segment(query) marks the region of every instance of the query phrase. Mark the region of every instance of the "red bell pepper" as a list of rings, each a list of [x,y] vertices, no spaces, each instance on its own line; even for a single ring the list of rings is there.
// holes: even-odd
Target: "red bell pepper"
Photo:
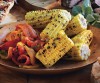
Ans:
[[[21,40],[20,39],[16,39],[11,41],[5,42],[5,43],[0,45],[0,50],[8,50],[10,46],[11,47],[16,47],[17,43]]]

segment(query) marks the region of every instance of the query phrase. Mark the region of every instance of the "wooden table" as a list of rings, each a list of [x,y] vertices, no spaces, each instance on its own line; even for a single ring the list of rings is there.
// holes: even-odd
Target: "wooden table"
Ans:
[[[62,74],[56,75],[31,75],[20,73],[21,72],[12,71],[4,67],[0,66],[0,83],[90,83],[91,68],[93,66],[91,65],[89,66],[88,66],[80,70],[74,72]],[[19,6],[16,6],[12,9],[15,9],[11,11],[12,15],[16,15],[14,16],[18,19],[16,20],[23,20],[24,18],[24,14],[26,13],[23,9],[18,7]],[[17,11],[14,11],[15,10]]]
[[[4,67],[0,66],[0,83],[90,83],[91,71],[91,66],[92,65],[88,66],[78,71],[76,71],[68,73],[55,75],[30,75],[18,72],[12,71],[8,69],[7,69]]]

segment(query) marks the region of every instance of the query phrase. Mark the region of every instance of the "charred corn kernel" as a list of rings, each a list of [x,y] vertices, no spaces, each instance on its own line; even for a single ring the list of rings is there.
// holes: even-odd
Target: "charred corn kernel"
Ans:
[[[67,37],[67,36],[63,30],[61,30],[57,35],[57,37],[55,38],[51,38],[48,42],[44,47],[44,48],[41,49],[37,52],[36,57],[38,59],[42,62],[45,67],[51,67],[53,65],[60,59],[64,56],[64,54],[68,52],[74,45],[74,44],[71,39]]]
[[[44,27],[42,28],[46,27],[46,25],[50,22],[51,22],[52,17],[54,16],[56,11],[59,11],[57,10],[51,10],[53,11],[49,10],[41,10],[37,11],[33,11],[29,12],[25,15],[25,20],[30,24],[37,28],[39,28]]]
[[[83,31],[74,37],[72,39],[73,42],[76,43],[82,43],[90,45],[91,41],[92,43],[93,38],[93,34],[91,30],[85,30]]]
[[[28,12],[25,16],[25,20],[30,24],[37,28],[45,28],[48,23],[50,23],[53,18],[54,18],[56,14],[60,12],[64,11],[66,10],[57,9],[53,9],[51,10],[41,10]],[[66,12],[67,14],[68,19],[71,20],[71,16],[69,12]]]
[[[64,56],[64,59],[69,60],[77,60],[78,61],[87,60],[90,55],[90,50],[88,45],[86,44],[80,43],[76,43],[78,44],[75,44],[67,54],[68,55]]]
[[[65,10],[60,10],[60,11],[56,13],[55,18],[54,17],[51,21],[46,27],[40,34],[40,35],[42,39],[46,38],[50,38],[48,39],[56,37],[59,31],[61,30],[65,30],[67,25],[68,24],[71,17],[70,13],[69,13]]]
[[[77,16],[73,17],[73,18],[69,23],[66,29],[66,34],[70,37],[76,35],[84,30],[88,29],[87,28],[87,25],[86,20],[83,15],[79,14]]]

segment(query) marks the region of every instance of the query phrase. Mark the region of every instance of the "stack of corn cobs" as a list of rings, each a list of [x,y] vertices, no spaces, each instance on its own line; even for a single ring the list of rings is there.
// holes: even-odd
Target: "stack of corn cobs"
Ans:
[[[41,38],[46,40],[47,42],[42,49],[41,49],[37,52],[36,57],[45,67],[50,67],[56,63],[57,61],[63,57],[67,60],[79,60],[77,61],[87,60],[90,55],[90,51],[89,46],[93,38],[93,33],[89,30],[87,30],[87,26],[86,19],[80,14],[72,18],[70,13],[68,11],[60,9],[55,9],[51,10],[46,10],[36,11],[28,12],[25,17],[25,20],[31,25],[37,28],[43,28],[43,30],[40,34],[40,36]]]

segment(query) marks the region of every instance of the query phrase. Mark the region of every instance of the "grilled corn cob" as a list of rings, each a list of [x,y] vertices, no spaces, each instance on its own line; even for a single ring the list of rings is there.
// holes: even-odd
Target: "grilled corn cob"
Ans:
[[[93,38],[93,34],[91,30],[85,30],[83,31],[74,37],[72,39],[73,42],[76,43],[82,43],[90,45],[91,41],[92,43]]]
[[[70,37],[74,36],[75,35],[76,35],[82,31],[87,29],[87,25],[86,20],[83,16],[84,15],[78,14],[77,16],[73,17],[73,18],[69,23],[66,29],[66,34]]]
[[[41,10],[28,12],[25,16],[25,20],[30,24],[37,28],[45,28],[47,24],[51,22],[51,21],[55,16],[57,14],[60,12],[62,12],[66,10],[57,9],[53,9],[51,10]],[[66,11],[67,15],[65,16],[68,17],[69,20],[71,20],[71,16],[69,12]]]
[[[68,24],[70,19],[71,19],[71,15],[65,10],[60,10],[60,11],[56,13],[55,18],[54,17],[51,21],[41,33],[40,35],[42,39],[46,38],[50,38],[48,39],[56,37],[58,32],[61,30],[65,30],[67,25]]]
[[[58,60],[64,56],[64,54],[70,50],[74,44],[71,39],[67,37],[67,36],[63,30],[61,30],[58,34],[56,38],[54,38],[50,39],[48,43],[44,46],[44,48],[39,50],[36,55],[36,58],[40,60],[43,64],[45,67],[50,67],[55,64]]]
[[[80,43],[76,43],[78,44],[75,44],[67,54],[67,55],[63,57],[67,60],[79,60],[77,61],[87,60],[90,55],[90,50],[88,45],[86,44]]]
[[[74,37],[73,36],[72,40],[75,44],[72,48],[67,54],[65,57],[65,59],[70,60],[87,60],[90,55],[90,51],[89,46],[92,41],[93,37],[93,32],[92,34],[91,30],[85,30],[83,31]]]

